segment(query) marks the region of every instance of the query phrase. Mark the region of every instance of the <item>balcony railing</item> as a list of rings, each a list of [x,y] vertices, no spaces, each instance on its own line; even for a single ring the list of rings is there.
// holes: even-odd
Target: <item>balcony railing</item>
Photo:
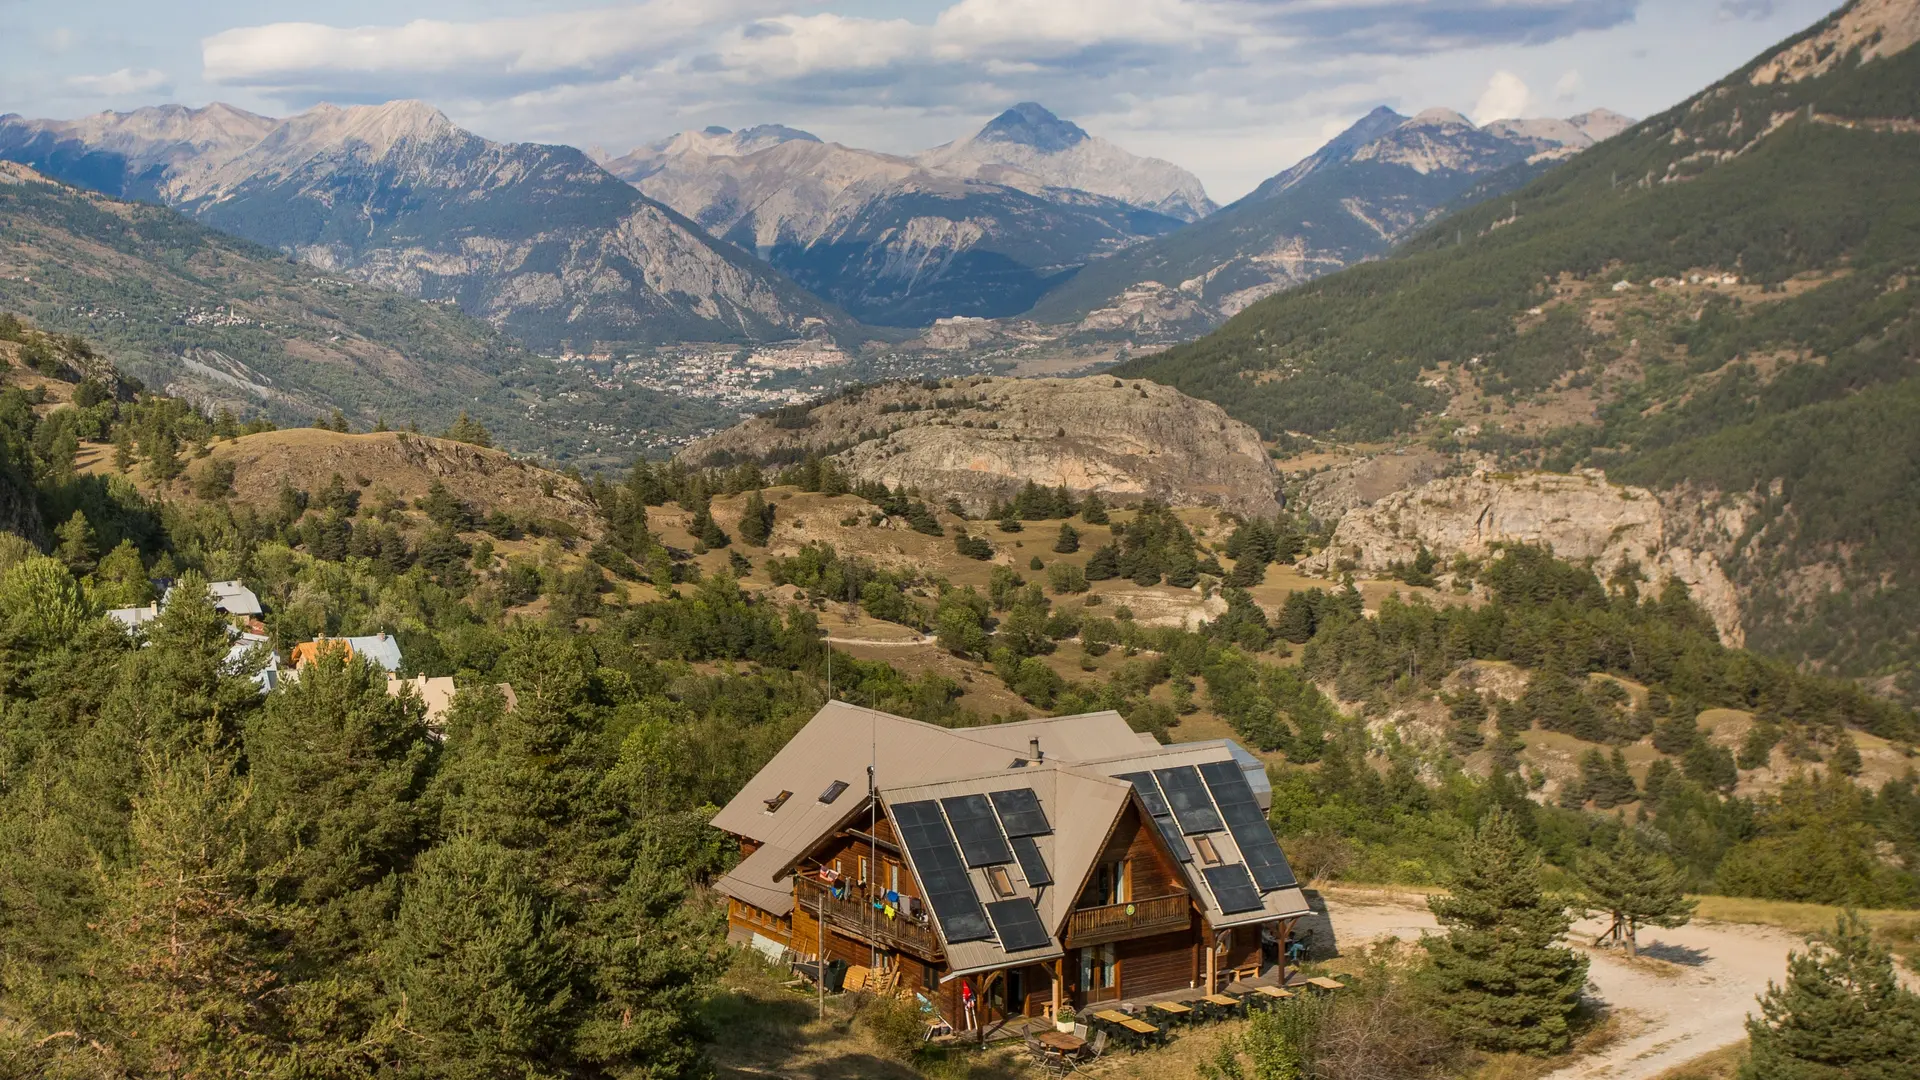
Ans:
[[[845,899],[834,899],[829,887],[813,879],[801,877],[796,899],[801,909],[810,915],[818,913],[824,901],[825,921],[829,927],[848,935],[888,948],[904,950],[929,959],[939,958],[943,953],[934,929],[901,913],[892,918],[871,906],[871,900],[855,887]],[[797,947],[807,944],[796,942]]]
[[[1190,902],[1187,894],[1179,893],[1073,911],[1069,925],[1066,944],[1075,947],[1185,928],[1190,924]]]

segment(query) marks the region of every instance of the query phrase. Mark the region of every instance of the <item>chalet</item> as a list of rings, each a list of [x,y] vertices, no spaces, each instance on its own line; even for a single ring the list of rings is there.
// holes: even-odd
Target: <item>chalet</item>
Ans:
[[[1146,996],[1216,990],[1233,978],[1285,963],[1278,945],[1310,908],[1266,820],[1269,790],[1262,765],[1230,740],[1160,745],[1112,711],[965,729],[949,729],[830,701],[712,821],[738,840],[743,859],[717,886],[729,899],[729,939],[773,956],[837,959],[891,973],[926,997],[957,1030],[967,1028],[961,988],[972,989],[978,1023]]]
[[[402,656],[397,640],[390,635],[383,632],[376,635],[349,637],[322,637],[295,645],[291,654],[292,665],[296,670],[315,660],[324,652],[344,650],[347,660],[362,659],[373,662],[390,674],[397,673],[402,665]]]

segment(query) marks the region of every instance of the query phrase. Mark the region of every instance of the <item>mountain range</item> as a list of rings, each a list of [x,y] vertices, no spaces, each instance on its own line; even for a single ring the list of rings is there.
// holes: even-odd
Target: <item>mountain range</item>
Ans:
[[[764,258],[793,279],[863,320],[881,325],[922,326],[946,316],[1001,317],[1022,313],[1052,286],[1085,262],[1174,230],[1214,209],[1196,177],[1164,161],[1135,156],[1030,102],[998,115],[975,135],[910,157],[851,148],[781,125],[683,132],[606,163],[611,172],[725,240]]]
[[[1382,252],[1444,206],[1502,191],[1625,125],[1613,114],[1475,125],[1445,109],[1408,119],[1383,108],[1231,207],[1219,211],[1195,176],[1167,162],[1133,154],[1030,101],[1004,111],[971,135],[908,157],[849,147],[782,125],[684,132],[601,163],[570,147],[484,140],[420,101],[318,107],[282,120],[226,106],[159,106],[64,121],[0,117],[0,158],[111,196],[163,203],[215,228],[283,252],[319,269],[421,298],[449,301],[539,350],[697,341],[746,342],[825,336],[849,345],[873,336],[860,326],[924,327],[948,317],[1024,318],[1084,336],[1156,341],[1192,337],[1261,295]]]
[[[0,155],[58,179],[117,196],[158,201],[222,230],[291,255],[317,268],[424,299],[449,300],[536,348],[600,341],[756,340],[849,330],[850,319],[737,247],[716,241],[698,226],[609,174],[573,147],[482,140],[421,102],[345,108],[323,105],[281,121],[216,104],[199,110],[167,105],[64,122],[0,117]]]
[[[447,303],[425,302],[306,266],[152,204],[122,200],[61,184],[16,163],[0,162],[0,312],[24,315],[48,330],[86,334],[122,371],[204,408],[304,425],[338,408],[359,428],[416,423],[437,432],[467,412],[508,445],[555,459],[626,460],[637,451],[635,432],[654,436],[727,422],[729,413],[640,388],[600,386],[580,371],[531,354],[509,337]]]
[[[1479,128],[1452,109],[1431,109],[1410,118],[1380,106],[1307,158],[1264,182],[1245,197],[1189,227],[1092,263],[1042,298],[1024,318],[1087,335],[1157,341],[1186,339],[1219,323],[1260,298],[1331,271],[1377,256],[1448,208],[1505,192],[1632,125],[1630,119],[1602,109],[1568,119],[1498,120]]]

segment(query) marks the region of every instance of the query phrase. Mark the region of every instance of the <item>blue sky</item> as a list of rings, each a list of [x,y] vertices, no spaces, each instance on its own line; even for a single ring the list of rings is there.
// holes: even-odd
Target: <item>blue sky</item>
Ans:
[[[600,146],[617,153],[686,127],[784,122],[850,145],[907,153],[964,135],[1011,102],[1034,99],[1129,148],[1193,169],[1222,203],[1284,168],[1377,104],[1411,112],[1446,105],[1482,121],[1510,115],[1563,116],[1601,106],[1642,117],[1676,102],[1827,12],[1838,0],[662,0],[619,3],[589,0],[331,0],[200,0],[0,0],[0,39],[15,43],[0,74],[0,111],[61,118],[164,102],[224,102],[279,116],[317,104],[424,98],[482,136]]]

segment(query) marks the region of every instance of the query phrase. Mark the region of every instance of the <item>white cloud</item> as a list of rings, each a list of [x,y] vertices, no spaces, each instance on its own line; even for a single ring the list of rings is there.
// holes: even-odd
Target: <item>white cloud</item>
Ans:
[[[1533,99],[1530,89],[1520,77],[1509,71],[1501,70],[1492,76],[1470,114],[1475,123],[1482,125],[1497,119],[1524,117]]]
[[[1579,71],[1575,69],[1569,69],[1560,76],[1555,85],[1554,96],[1556,101],[1567,101],[1572,99],[1578,94],[1582,87],[1582,80]]]
[[[152,69],[123,68],[110,73],[69,76],[65,82],[70,88],[83,94],[104,97],[115,97],[150,93],[169,87],[170,83],[165,73]]]
[[[202,41],[203,74],[212,83],[235,85],[279,86],[337,82],[341,77],[402,74],[443,76],[462,72],[519,78],[614,71],[684,44],[691,33],[785,6],[769,0],[649,0],[618,7],[469,22],[422,19],[399,25],[343,27],[297,22],[229,29]]]

